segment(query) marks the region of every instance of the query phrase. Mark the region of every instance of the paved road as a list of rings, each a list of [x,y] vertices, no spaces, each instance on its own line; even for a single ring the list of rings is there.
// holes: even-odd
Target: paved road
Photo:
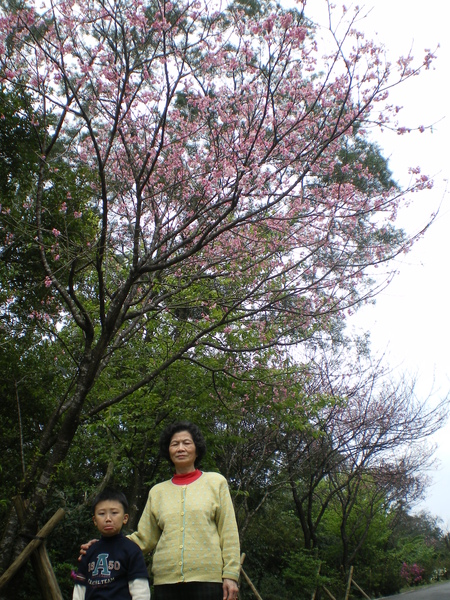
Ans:
[[[382,600],[387,600],[387,598],[402,600],[450,600],[450,581],[432,586],[412,590],[393,596],[387,597]]]

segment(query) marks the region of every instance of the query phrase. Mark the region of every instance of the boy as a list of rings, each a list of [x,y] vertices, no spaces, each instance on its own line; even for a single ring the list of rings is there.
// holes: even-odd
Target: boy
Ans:
[[[116,490],[106,489],[97,496],[93,503],[93,522],[101,534],[101,540],[91,546],[80,562],[78,571],[75,575],[75,586],[73,594],[73,600],[150,600],[150,593],[147,570],[142,552],[138,546],[121,533],[122,526],[128,522],[128,503],[124,494]]]

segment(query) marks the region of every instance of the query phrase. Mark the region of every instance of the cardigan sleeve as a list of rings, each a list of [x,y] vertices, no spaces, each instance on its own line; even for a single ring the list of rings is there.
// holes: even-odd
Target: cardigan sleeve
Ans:
[[[216,522],[219,535],[223,561],[222,578],[229,578],[238,581],[240,573],[240,548],[239,537],[234,508],[226,479],[221,477],[220,488],[220,506],[216,518]]]
[[[126,537],[128,537],[140,547],[144,554],[146,554],[154,550],[162,532],[157,523],[154,515],[152,511],[151,498],[151,490],[150,492],[144,510],[138,524],[137,531]]]

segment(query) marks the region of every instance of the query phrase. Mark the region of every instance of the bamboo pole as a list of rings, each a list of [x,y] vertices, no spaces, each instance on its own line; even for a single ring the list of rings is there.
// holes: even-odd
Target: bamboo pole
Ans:
[[[353,579],[352,582],[353,584],[357,589],[367,600],[371,600],[371,599]]]
[[[317,591],[317,587],[316,587],[313,592],[311,598],[311,600],[315,600],[316,598]],[[321,564],[320,561],[318,566],[317,573],[317,578],[319,577],[321,568]]]
[[[50,561],[46,546],[45,540],[31,555],[30,558],[41,593],[44,600],[63,600],[62,594]],[[13,498],[14,503],[19,522],[23,525],[25,518],[25,506],[22,498],[20,495]]]
[[[251,581],[247,574],[245,572],[242,566],[243,563],[245,558],[245,553],[243,553],[240,560],[241,568],[240,567],[241,572],[245,579],[247,583],[258,600],[262,600],[262,599],[254,585]]]
[[[37,578],[43,599],[44,600],[63,600],[63,596],[54,572],[47,550],[45,541],[32,553],[30,558]]]
[[[28,558],[41,544],[58,523],[65,515],[65,509],[59,508],[56,512],[42,528],[37,534],[35,538],[30,542],[3,574],[0,578],[0,589],[6,585]]]
[[[336,600],[336,599],[331,593],[325,586],[322,586],[323,591],[324,590],[331,600]]]
[[[350,567],[348,582],[347,583],[347,587],[345,596],[345,600],[348,600],[349,597],[352,580],[353,572],[353,566]]]
[[[242,567],[241,570],[241,571],[246,581],[250,587],[255,596],[256,596],[257,600],[262,600],[262,599],[255,587],[243,569]]]

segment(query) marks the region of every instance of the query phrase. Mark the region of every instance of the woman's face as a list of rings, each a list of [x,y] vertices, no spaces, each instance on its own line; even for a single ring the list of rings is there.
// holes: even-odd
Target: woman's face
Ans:
[[[188,473],[195,470],[195,462],[197,455],[195,444],[191,435],[188,431],[179,431],[172,436],[169,446],[169,454],[172,461],[175,466],[176,473]]]

